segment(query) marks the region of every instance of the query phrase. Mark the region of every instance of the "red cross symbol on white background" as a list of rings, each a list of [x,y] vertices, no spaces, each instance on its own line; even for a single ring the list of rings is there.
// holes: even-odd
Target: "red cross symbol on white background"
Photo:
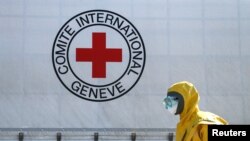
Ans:
[[[76,62],[92,62],[92,78],[106,78],[106,63],[109,62],[122,62],[122,49],[114,48],[106,48],[106,33],[100,32],[96,32],[92,33],[92,48],[76,48]]]

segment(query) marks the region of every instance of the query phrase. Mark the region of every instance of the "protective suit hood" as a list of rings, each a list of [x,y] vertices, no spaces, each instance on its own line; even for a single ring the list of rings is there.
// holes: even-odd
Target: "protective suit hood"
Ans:
[[[183,111],[179,111],[180,117],[181,119],[185,117],[186,115],[191,114],[191,113],[199,110],[198,104],[199,100],[199,97],[198,92],[194,86],[194,85],[186,81],[182,81],[174,84],[168,89],[168,94],[175,93],[177,93],[182,96],[183,100],[183,101],[182,105],[178,105],[182,107],[177,107]]]

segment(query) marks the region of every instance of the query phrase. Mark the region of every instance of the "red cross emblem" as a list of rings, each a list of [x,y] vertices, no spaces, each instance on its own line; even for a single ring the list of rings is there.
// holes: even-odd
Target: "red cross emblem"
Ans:
[[[146,55],[145,48],[141,35],[132,23],[122,16],[111,11],[103,10],[90,10],[77,14],[65,23],[58,32],[55,39],[52,50],[52,60],[54,69],[58,78],[65,88],[75,95],[86,100],[99,102],[112,100],[121,97],[130,91],[136,84],[142,75],[145,64]]]
[[[92,77],[95,78],[106,78],[106,63],[109,62],[121,62],[122,60],[122,49],[112,48],[106,48],[106,33],[99,33],[95,32],[93,33],[92,34],[92,48],[76,48],[76,61],[79,62],[92,62]]]

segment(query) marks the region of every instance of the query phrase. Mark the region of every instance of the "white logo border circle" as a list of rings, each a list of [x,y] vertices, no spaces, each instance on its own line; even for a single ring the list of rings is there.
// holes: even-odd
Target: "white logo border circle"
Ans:
[[[122,96],[129,92],[137,83],[139,80],[143,72],[145,66],[146,58],[146,53],[144,43],[142,38],[140,34],[133,24],[125,18],[122,16],[116,13],[110,11],[104,10],[89,10],[91,11],[86,11],[78,14],[71,18],[62,26],[58,32],[56,37],[54,41],[52,53],[52,57],[53,67],[55,71],[57,76],[60,81],[64,86],[67,89],[73,94],[81,98],[89,101],[100,102],[108,101],[113,100]],[[59,35],[65,27],[69,23],[73,20],[79,16],[91,12],[103,12],[118,16],[118,17],[123,19],[124,20],[134,29],[138,36],[142,46],[141,45],[143,52],[143,59],[142,67],[139,74],[138,75],[135,81],[136,82],[132,82],[132,85],[122,93],[116,96],[106,99],[95,99],[87,98],[75,92],[68,86],[65,83],[60,76],[62,74],[59,74],[57,69],[56,66],[54,54],[55,52],[56,43],[59,37]],[[67,52],[67,59],[68,57],[68,50]],[[77,78],[81,83],[82,81]],[[130,56],[132,56],[131,53],[130,51]],[[129,61],[131,62],[131,58]],[[90,85],[90,87],[94,87],[92,86]],[[72,37],[71,41],[73,39]],[[67,47],[70,48],[70,47],[71,46]],[[68,58],[67,61],[68,63]],[[127,68],[126,71],[128,70]],[[86,84],[85,82],[84,84]],[[126,41],[127,43],[127,40]]]

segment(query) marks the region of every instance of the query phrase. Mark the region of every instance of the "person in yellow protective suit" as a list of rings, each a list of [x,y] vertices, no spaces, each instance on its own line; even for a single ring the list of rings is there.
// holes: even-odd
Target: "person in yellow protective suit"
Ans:
[[[167,93],[167,97],[164,99],[163,104],[164,104],[166,109],[171,113],[176,115],[180,115],[180,120],[178,124],[177,123],[176,134],[176,141],[207,141],[208,139],[208,130],[207,132],[208,124],[224,125],[229,123],[221,117],[212,113],[200,111],[198,105],[199,99],[199,95],[197,90],[193,84],[189,82],[185,81],[184,81],[173,84],[168,90]]]

